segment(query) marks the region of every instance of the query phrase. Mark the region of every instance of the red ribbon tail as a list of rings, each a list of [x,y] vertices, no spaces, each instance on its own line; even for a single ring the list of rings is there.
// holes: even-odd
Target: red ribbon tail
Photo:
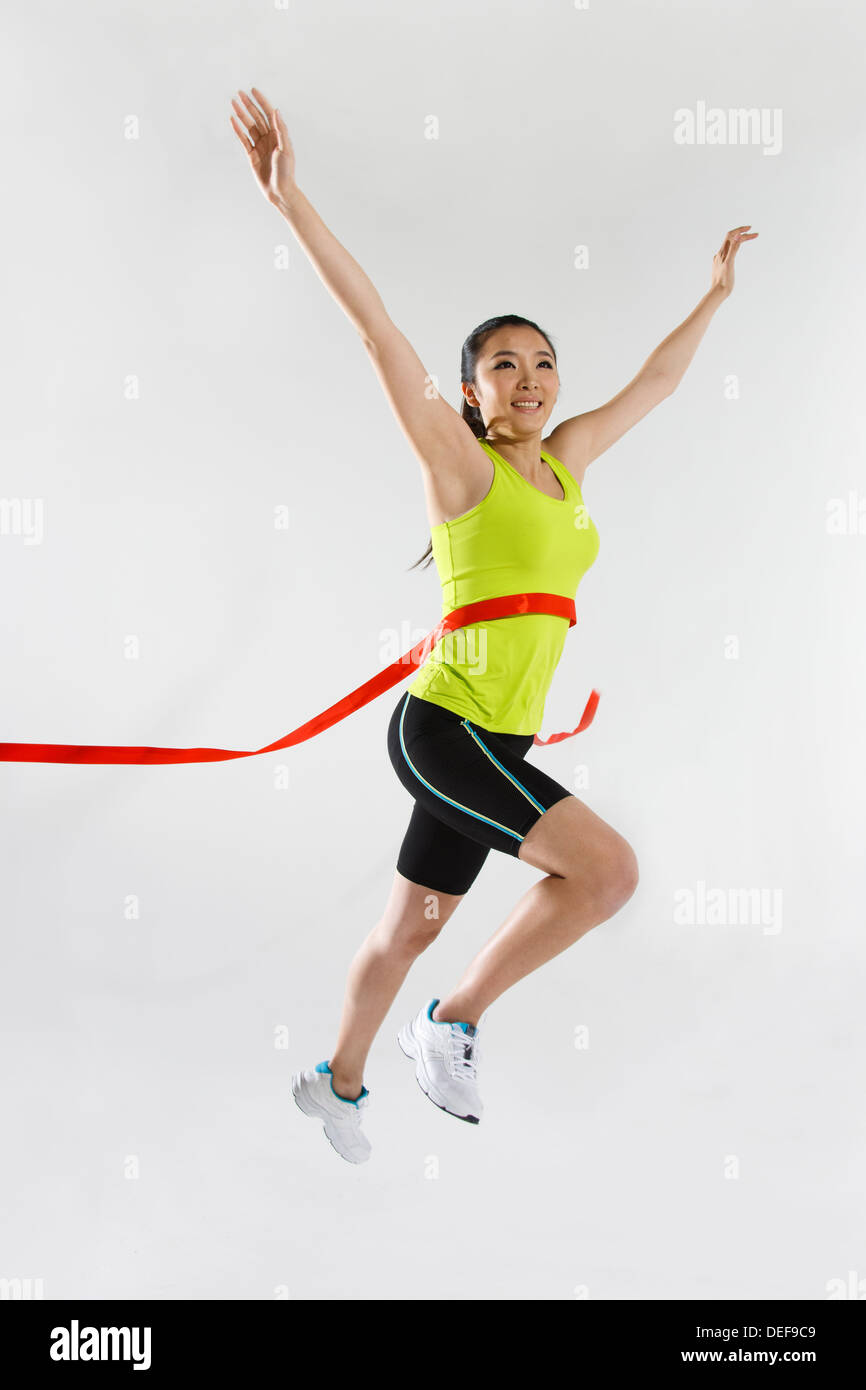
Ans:
[[[600,698],[600,693],[593,688],[578,725],[573,731],[554,734],[545,739],[540,738],[537,733],[534,737],[534,745],[544,746],[557,743],[573,736],[586,729],[593,720]]]

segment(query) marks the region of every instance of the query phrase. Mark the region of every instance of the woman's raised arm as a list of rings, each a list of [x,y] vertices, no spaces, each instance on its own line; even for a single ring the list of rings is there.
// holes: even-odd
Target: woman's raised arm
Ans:
[[[254,86],[252,92],[262,110],[242,91],[243,106],[233,99],[232,104],[244,125],[245,135],[232,116],[231,123],[247,153],[254,177],[267,201],[282,213],[320,278],[362,337],[373,331],[380,322],[388,317],[381,297],[361,267],[332,234],[296,183],[294,151],[283,118]]]
[[[363,269],[331,232],[296,183],[294,153],[284,121],[258,89],[251,89],[258,106],[242,91],[243,106],[232,100],[244,129],[231,117],[231,123],[247,154],[256,181],[267,201],[282,213],[321,280],[348,317],[364,343],[392,410],[421,463],[438,472],[464,474],[467,457],[476,465],[479,452],[471,430],[459,414],[431,386],[429,376],[411,344],[391,320],[380,295]]]

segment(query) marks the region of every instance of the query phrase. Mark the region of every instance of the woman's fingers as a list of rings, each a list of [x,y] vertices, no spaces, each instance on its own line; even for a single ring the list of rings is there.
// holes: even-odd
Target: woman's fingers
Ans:
[[[753,224],[745,224],[740,227],[731,229],[725,238],[718,254],[723,261],[727,261],[731,254],[735,254],[742,241],[756,237],[759,233],[749,233],[748,228]]]
[[[239,94],[244,104],[244,108],[239,107],[234,98],[232,103],[245,122],[254,139],[258,139],[262,135],[268,134],[268,120],[244,92],[240,90]]]
[[[247,140],[248,148],[253,148],[258,140],[260,133],[256,124],[248,115],[245,109],[232,97],[232,105],[236,113],[252,143]]]
[[[748,228],[753,224],[745,224],[745,226],[735,229],[729,234],[729,240],[732,254],[736,254],[740,244],[746,240],[752,239],[760,234],[756,233],[749,233]]]
[[[253,148],[246,134],[242,132],[234,117],[231,115],[230,120],[231,124],[246,153],[250,156],[253,152]]]
[[[275,108],[271,117],[279,151],[282,154],[286,154],[289,143],[288,131],[279,109]]]
[[[265,112],[281,153],[285,153],[289,142],[286,124],[279,110],[271,104],[257,88],[253,87],[251,90],[257,101]]]
[[[271,105],[261,92],[253,86],[250,90],[261,108],[266,114],[270,121],[273,109]]]

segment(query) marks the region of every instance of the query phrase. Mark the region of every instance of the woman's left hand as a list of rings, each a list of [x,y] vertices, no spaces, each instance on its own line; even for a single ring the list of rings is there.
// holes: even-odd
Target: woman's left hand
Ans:
[[[714,255],[711,288],[720,287],[728,296],[732,291],[734,284],[734,259],[741,243],[760,235],[756,233],[749,233],[748,229],[752,224],[746,225],[732,230],[727,235],[719,252]]]

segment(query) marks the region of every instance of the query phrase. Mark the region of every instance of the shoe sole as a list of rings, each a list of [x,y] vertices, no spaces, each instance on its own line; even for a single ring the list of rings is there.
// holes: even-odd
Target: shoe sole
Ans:
[[[416,1062],[416,1079],[422,1091],[437,1108],[463,1121],[474,1124],[478,1124],[480,1118],[472,1115],[461,1115],[451,1110],[445,1105],[440,1103],[431,1092],[432,1083],[425,1070],[419,1048],[414,1036],[411,1023],[403,1026],[397,1036],[398,1043],[404,1054],[411,1060]]]
[[[292,1077],[292,1094],[298,1108],[308,1117],[321,1120],[325,1135],[335,1152],[346,1161],[354,1164],[358,1164],[368,1161],[371,1153],[359,1157],[351,1156],[341,1150],[335,1143],[328,1131],[327,1120],[332,1117],[323,1114],[319,1108],[310,1108],[308,1104],[303,1103],[306,1098],[300,1090],[301,1082],[300,1073]]]

